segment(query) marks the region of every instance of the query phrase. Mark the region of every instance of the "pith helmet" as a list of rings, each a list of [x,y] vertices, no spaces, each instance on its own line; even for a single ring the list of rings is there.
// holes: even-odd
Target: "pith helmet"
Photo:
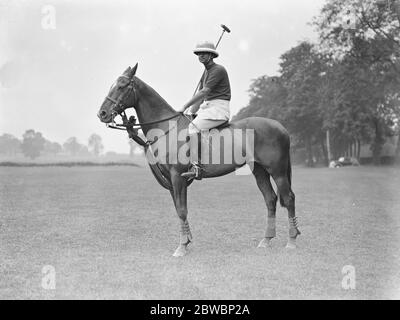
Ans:
[[[214,54],[214,56],[215,58],[219,56],[218,52],[216,50],[215,46],[212,42],[206,41],[196,45],[195,49],[192,51],[196,54],[198,54],[204,52],[208,52]]]

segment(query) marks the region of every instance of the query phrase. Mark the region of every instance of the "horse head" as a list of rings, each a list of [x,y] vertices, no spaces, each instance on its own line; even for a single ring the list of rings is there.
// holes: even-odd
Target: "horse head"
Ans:
[[[125,111],[125,109],[134,107],[137,99],[136,92],[134,85],[134,78],[138,65],[137,63],[133,68],[129,67],[123,73],[116,81],[111,87],[107,96],[101,106],[99,111],[97,115],[102,122],[107,123],[111,123],[117,115]]]

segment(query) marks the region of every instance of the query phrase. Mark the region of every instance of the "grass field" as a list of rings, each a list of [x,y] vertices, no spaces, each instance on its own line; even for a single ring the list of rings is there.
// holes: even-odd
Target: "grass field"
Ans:
[[[24,167],[33,166],[59,166],[92,165],[133,165],[146,166],[146,158],[142,155],[135,155],[131,156],[128,154],[109,154],[97,156],[92,155],[82,156],[81,155],[73,156],[63,154],[55,155],[42,155],[37,158],[33,159],[26,157],[20,154],[10,156],[0,155],[0,166],[26,166]]]
[[[0,299],[68,299],[77,298],[112,299],[298,299],[347,299],[400,298],[400,201],[399,197],[400,169],[366,167],[334,169],[318,169],[294,168],[293,187],[296,197],[301,235],[298,239],[298,249],[294,251],[285,250],[287,235],[287,212],[280,206],[277,213],[277,236],[271,249],[259,249],[255,247],[264,234],[265,204],[252,176],[228,176],[196,182],[190,187],[189,214],[194,240],[186,258],[173,258],[172,254],[178,243],[178,220],[168,191],[160,188],[147,167],[23,168],[0,167]],[[346,265],[354,266],[356,274],[356,289],[347,291],[342,288],[342,268]],[[54,266],[56,273],[56,290],[46,290],[41,287],[44,265]]]

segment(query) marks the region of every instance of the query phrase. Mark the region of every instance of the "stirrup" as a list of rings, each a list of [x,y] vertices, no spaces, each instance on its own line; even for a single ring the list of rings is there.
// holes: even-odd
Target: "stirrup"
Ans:
[[[202,169],[200,165],[196,163],[193,163],[191,167],[188,171],[181,174],[182,177],[186,177],[187,178],[201,180],[202,178]]]

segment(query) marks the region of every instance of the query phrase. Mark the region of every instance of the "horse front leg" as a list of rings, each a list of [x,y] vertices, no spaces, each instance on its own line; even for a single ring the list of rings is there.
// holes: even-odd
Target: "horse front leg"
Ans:
[[[171,173],[171,179],[173,188],[171,191],[171,196],[172,196],[177,213],[180,220],[180,240],[178,248],[175,251],[173,255],[175,257],[180,257],[186,255],[187,251],[187,247],[192,240],[192,236],[187,218],[188,211],[187,208],[187,188],[186,179],[181,177],[179,173]]]

